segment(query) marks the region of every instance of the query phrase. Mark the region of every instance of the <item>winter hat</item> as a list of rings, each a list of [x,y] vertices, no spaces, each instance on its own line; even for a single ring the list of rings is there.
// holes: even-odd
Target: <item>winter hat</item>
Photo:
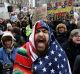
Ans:
[[[12,34],[13,33],[7,31],[3,33],[1,40],[4,41],[7,39],[9,40],[10,39],[16,40]]]
[[[2,36],[1,40],[3,47],[7,48],[6,47],[6,46],[4,42],[7,41],[11,40],[12,41],[11,46],[11,48],[13,47],[14,43],[15,39],[16,40],[12,34],[11,32],[8,31],[4,32],[4,34]],[[12,51],[12,49],[8,48],[7,51],[10,52]]]
[[[57,25],[56,28],[57,33],[59,28],[64,28],[66,32],[67,30],[67,28],[65,24],[61,23]]]

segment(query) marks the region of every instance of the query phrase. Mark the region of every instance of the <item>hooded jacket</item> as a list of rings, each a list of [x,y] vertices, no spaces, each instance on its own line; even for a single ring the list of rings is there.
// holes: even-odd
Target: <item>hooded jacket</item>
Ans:
[[[3,43],[3,47],[0,48],[0,63],[2,66],[2,74],[8,74],[6,73],[11,74],[13,73],[13,66],[15,58],[17,52],[17,48],[15,48],[14,49],[13,44],[11,49],[12,51],[11,52],[7,52],[7,49]],[[5,41],[4,37],[5,38],[8,36],[15,40],[15,39],[11,33],[9,32],[5,32],[2,37],[1,40],[2,38],[2,44],[4,40]]]

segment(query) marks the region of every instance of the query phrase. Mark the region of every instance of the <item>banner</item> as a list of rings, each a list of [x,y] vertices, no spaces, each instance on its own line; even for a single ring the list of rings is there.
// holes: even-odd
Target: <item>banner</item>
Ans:
[[[64,15],[63,14],[63,12],[65,16],[66,13],[73,14],[73,1],[71,0],[65,0],[67,1],[63,0],[56,0],[58,1],[53,1],[52,3],[52,1],[47,4],[47,13],[49,14],[53,14],[60,16]],[[60,14],[61,15],[59,15],[59,14]]]

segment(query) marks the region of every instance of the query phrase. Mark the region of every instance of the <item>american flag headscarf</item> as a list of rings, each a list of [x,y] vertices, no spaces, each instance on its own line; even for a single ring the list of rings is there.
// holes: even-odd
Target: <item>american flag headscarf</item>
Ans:
[[[30,46],[30,51],[29,49],[31,58],[33,60],[32,71],[33,69],[33,74],[71,74],[71,71],[67,57],[65,53],[59,44],[54,37],[53,33],[47,24],[48,23],[46,23],[42,20],[38,21],[37,21],[33,28],[33,31],[29,39],[30,43],[29,48]],[[35,45],[35,41],[34,43],[35,39],[34,41],[35,37],[35,30],[41,27],[42,27],[47,28],[47,29],[49,32],[49,39],[48,43],[49,41],[48,46],[49,44],[48,50],[46,55],[44,56],[39,57],[35,52],[35,48],[36,50]]]

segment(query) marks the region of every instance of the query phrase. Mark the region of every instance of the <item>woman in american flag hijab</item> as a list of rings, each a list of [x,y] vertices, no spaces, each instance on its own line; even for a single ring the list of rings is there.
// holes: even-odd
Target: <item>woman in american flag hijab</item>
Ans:
[[[29,47],[29,51],[28,55],[29,55],[33,62],[32,67],[33,74],[71,74],[71,71],[67,57],[65,53],[59,44],[54,37],[53,33],[49,27],[47,23],[42,20],[38,21],[37,21],[33,28],[32,34],[31,35],[29,39],[29,44],[30,42]]]
[[[32,70],[32,74],[71,74],[71,72],[69,64],[67,57],[65,53],[59,44],[54,37],[53,33],[47,24],[48,23],[46,23],[42,20],[38,20],[40,21],[37,21],[33,27],[33,29],[32,33],[29,38],[29,42],[28,42],[21,47],[21,48],[26,50],[27,54],[28,60],[25,59],[25,62],[21,57],[17,57],[17,55],[16,58],[17,58],[16,61],[19,62],[25,66],[30,67]],[[28,74],[27,71],[26,67],[25,70],[26,68],[26,73],[24,74]],[[19,60],[20,58],[20,62]],[[29,74],[31,74],[30,72]]]

